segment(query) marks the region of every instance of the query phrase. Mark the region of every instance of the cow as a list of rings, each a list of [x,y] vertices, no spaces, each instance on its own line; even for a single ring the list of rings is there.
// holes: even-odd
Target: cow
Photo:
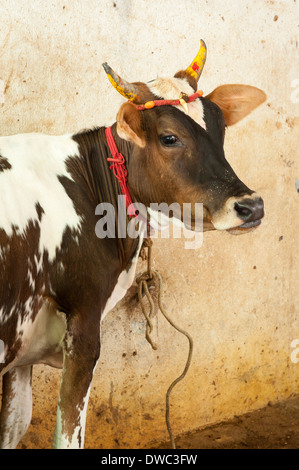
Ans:
[[[139,253],[149,226],[158,218],[154,211],[148,211],[147,220],[139,219],[136,225],[138,233],[136,237],[98,237],[94,228],[100,219],[96,210],[100,203],[107,202],[117,209],[118,198],[124,191],[132,203],[141,203],[148,209],[153,202],[170,204],[199,203],[203,204],[203,231],[214,230],[245,233],[258,227],[264,215],[263,199],[239,179],[225,157],[223,146],[226,127],[235,124],[264,101],[267,97],[262,90],[248,85],[221,85],[205,96],[196,90],[206,57],[206,44],[201,40],[199,52],[189,67],[168,78],[157,78],[147,83],[139,82],[129,83],[114,72],[107,63],[102,64],[110,82],[126,99],[117,112],[116,120],[110,128],[101,127],[72,134],[56,136],[32,133],[0,137],[0,254],[1,258],[0,309],[0,338],[5,350],[0,366],[3,388],[0,422],[2,448],[15,448],[30,424],[32,411],[32,368],[34,364],[45,364],[62,369],[62,373],[53,448],[83,448],[87,405],[93,375],[100,353],[101,321],[125,294],[133,281]],[[124,180],[116,171],[116,165],[122,165]],[[112,144],[118,153],[113,157]]]

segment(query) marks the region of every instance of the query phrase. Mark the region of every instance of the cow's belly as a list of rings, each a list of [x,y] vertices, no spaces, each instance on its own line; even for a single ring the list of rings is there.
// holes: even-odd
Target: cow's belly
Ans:
[[[20,351],[19,351],[17,360],[14,365],[19,366],[43,363],[55,367],[61,368],[63,363],[63,340],[65,335],[66,329],[65,315],[61,312],[57,311],[55,307],[49,302],[45,301],[35,318],[34,322],[24,328],[22,338],[22,346]]]

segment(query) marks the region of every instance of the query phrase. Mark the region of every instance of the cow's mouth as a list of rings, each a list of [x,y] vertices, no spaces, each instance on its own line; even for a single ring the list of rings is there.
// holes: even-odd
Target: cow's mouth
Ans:
[[[261,219],[259,219],[257,220],[251,221],[243,224],[239,226],[227,230],[229,233],[234,234],[239,234],[246,233],[250,231],[255,230],[261,223]]]
[[[238,227],[238,228],[243,229],[251,228],[256,227],[261,224],[261,219],[257,219],[259,220],[252,221],[247,223],[245,223]]]

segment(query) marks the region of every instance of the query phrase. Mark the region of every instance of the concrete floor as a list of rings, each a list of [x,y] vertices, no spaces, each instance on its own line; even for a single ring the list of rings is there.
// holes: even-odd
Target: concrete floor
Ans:
[[[299,449],[299,395],[289,398],[288,400],[272,405],[270,402],[267,407],[259,410],[236,417],[229,421],[180,436],[175,438],[177,449]],[[163,443],[158,448],[163,449],[170,448],[170,443]]]

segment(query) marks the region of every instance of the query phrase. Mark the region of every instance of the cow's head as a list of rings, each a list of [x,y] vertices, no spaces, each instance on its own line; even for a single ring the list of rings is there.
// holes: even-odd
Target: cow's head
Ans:
[[[152,202],[171,204],[175,201],[179,204],[201,202],[204,208],[204,230],[228,230],[234,233],[246,232],[258,226],[264,214],[263,200],[239,179],[225,158],[223,146],[226,126],[231,126],[248,114],[266,99],[265,93],[257,88],[245,85],[222,85],[206,96],[198,98],[188,104],[184,104],[188,96],[194,94],[205,61],[206,47],[202,40],[200,50],[195,59],[187,69],[179,72],[172,78],[159,78],[147,83],[129,83],[119,77],[107,64],[103,64],[110,80],[116,89],[129,100],[122,105],[117,115],[117,132],[120,137],[134,144],[128,165],[129,187],[136,200],[149,207]],[[186,99],[179,105],[147,106],[143,111],[139,105],[155,100],[176,100],[180,98]]]

